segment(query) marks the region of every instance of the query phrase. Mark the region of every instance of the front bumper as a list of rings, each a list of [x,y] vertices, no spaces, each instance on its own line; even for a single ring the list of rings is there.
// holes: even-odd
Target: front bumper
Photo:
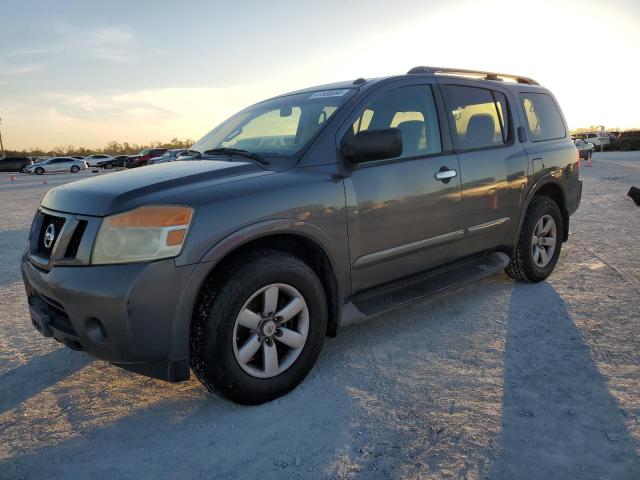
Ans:
[[[33,324],[44,336],[50,336],[74,349],[84,350],[91,355],[131,371],[173,382],[187,380],[189,376],[188,354],[181,358],[173,358],[173,338],[176,322],[184,315],[183,290],[188,283],[195,266],[176,267],[172,259],[147,263],[101,266],[54,266],[48,272],[31,264],[28,251],[22,257],[21,268]]]

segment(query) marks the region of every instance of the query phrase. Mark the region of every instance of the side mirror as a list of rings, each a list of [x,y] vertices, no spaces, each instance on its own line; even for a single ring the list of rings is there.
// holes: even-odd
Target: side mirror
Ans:
[[[346,137],[343,141],[341,147],[342,155],[352,162],[357,163],[393,158],[401,155],[403,146],[401,131],[397,128],[387,128],[389,129],[371,130],[362,131],[352,136]]]

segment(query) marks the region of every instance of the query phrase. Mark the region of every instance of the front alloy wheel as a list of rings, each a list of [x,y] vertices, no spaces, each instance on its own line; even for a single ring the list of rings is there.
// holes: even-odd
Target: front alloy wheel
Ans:
[[[243,306],[235,321],[233,336],[234,355],[240,366],[246,373],[258,378],[271,378],[287,370],[298,358],[306,342],[309,328],[309,313],[307,305],[303,297],[294,287],[284,284],[273,284],[262,288],[253,294]]]
[[[320,352],[327,330],[327,301],[322,283],[313,269],[300,258],[280,251],[263,249],[248,252],[228,261],[214,273],[202,288],[191,326],[190,363],[198,379],[210,390],[241,404],[259,404],[286,394],[300,383],[311,369]]]

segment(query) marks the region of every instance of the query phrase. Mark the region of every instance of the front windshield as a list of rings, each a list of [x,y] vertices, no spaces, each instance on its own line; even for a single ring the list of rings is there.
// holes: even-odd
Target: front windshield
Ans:
[[[142,151],[138,154],[140,155],[143,156],[141,155],[146,155],[150,153],[151,153],[151,149],[146,149]]]
[[[303,93],[285,96],[257,104],[242,111],[230,118],[208,133],[189,149],[203,153],[218,148],[225,148],[243,150],[269,157],[291,156],[301,150],[345,101],[355,93],[355,89],[338,89]]]

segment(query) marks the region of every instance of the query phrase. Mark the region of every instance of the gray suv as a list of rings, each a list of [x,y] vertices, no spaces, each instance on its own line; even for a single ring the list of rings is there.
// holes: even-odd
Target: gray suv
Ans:
[[[264,101],[241,111],[211,131],[190,149],[201,153],[200,160],[166,163],[57,186],[46,194],[35,217],[21,265],[33,325],[45,335],[131,371],[174,382],[188,380],[191,369],[208,389],[243,404],[257,404],[281,396],[299,384],[311,369],[327,336],[334,337],[343,324],[376,314],[504,269],[515,280],[538,283],[552,273],[569,230],[569,219],[580,203],[579,157],[553,94],[529,78],[498,73],[416,66],[405,75],[367,80],[363,79],[301,90]]]

